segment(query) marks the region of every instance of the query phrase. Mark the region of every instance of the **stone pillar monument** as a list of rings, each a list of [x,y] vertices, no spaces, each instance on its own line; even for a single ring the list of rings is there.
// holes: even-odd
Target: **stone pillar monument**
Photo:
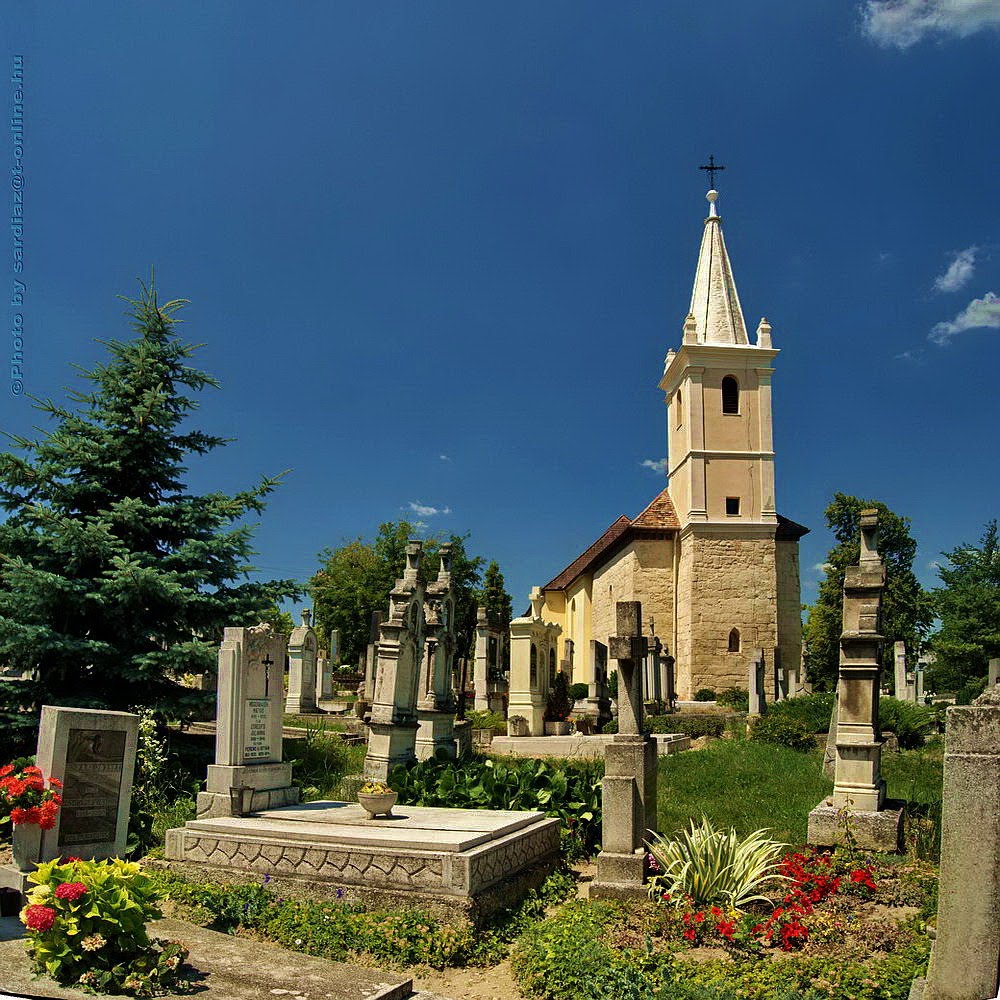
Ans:
[[[418,728],[416,742],[417,758],[423,761],[441,753],[453,759],[456,755],[454,727],[456,703],[452,677],[455,648],[454,616],[455,607],[451,575],[451,544],[445,543],[440,546],[440,567],[437,579],[427,587],[424,606],[425,638],[420,688],[421,697],[417,705]]]
[[[502,668],[502,635],[498,626],[490,621],[485,607],[478,607],[477,612],[476,637],[473,680],[475,689],[474,711],[498,711],[502,709],[503,693],[500,679]]]
[[[906,652],[904,640],[897,640],[894,644],[894,696],[901,700],[907,700]]]
[[[748,675],[749,707],[748,712],[749,716],[763,715],[766,711],[765,684],[765,663],[763,649],[756,648],[749,668]]]
[[[289,666],[288,685],[285,707],[286,714],[307,714],[317,712],[316,687],[318,648],[317,638],[310,624],[311,614],[310,609],[302,609],[301,625],[293,629],[288,641],[287,654]]]
[[[368,747],[363,772],[366,779],[386,781],[395,764],[411,764],[416,761],[415,748],[417,726],[416,705],[423,651],[424,586],[418,575],[423,543],[411,540],[406,546],[406,565],[403,578],[397,581],[391,594],[388,617],[380,626],[378,643],[373,705],[370,718]]]
[[[843,624],[838,689],[833,795],[809,813],[808,843],[825,846],[844,843],[848,833],[860,847],[891,852],[898,849],[902,818],[902,809],[885,809],[885,783],[880,774],[882,741],[879,723],[879,706],[882,636],[879,632],[881,596],[886,580],[885,566],[877,550],[877,510],[865,510],[860,513],[861,542],[859,564],[846,569],[843,598]]]
[[[983,694],[972,706],[947,709],[937,936],[933,946],[926,984],[919,983],[911,995],[928,1000],[977,1000],[997,996],[1000,961],[1000,760],[1000,689],[994,687]]]
[[[544,736],[544,719],[550,683],[549,663],[553,664],[552,676],[554,680],[554,664],[556,644],[562,628],[554,623],[545,622],[542,616],[544,599],[540,588],[534,587],[530,593],[531,609],[528,616],[516,619],[510,623],[511,660],[508,714],[508,736]]]
[[[781,651],[779,647],[773,647],[772,651],[774,699],[775,703],[785,700],[788,696],[788,679],[781,662]]]
[[[292,764],[283,763],[282,731],[283,689],[283,668],[286,652],[286,639],[264,623],[252,628],[226,628],[219,652],[215,764],[209,765],[206,790],[197,795],[197,815],[199,819],[232,815],[236,813],[297,803],[300,790],[292,785]]]
[[[990,658],[988,666],[988,677],[987,686],[992,687],[1000,683],[1000,658]]]
[[[646,831],[655,829],[657,808],[656,788],[657,774],[657,755],[655,742],[643,730],[643,666],[647,651],[647,639],[642,635],[640,602],[617,602],[617,634],[609,642],[611,656],[618,661],[619,691],[619,731],[605,750],[605,775],[602,788],[603,816],[603,845],[597,861],[597,873],[590,895],[595,898],[630,898],[644,896]]]

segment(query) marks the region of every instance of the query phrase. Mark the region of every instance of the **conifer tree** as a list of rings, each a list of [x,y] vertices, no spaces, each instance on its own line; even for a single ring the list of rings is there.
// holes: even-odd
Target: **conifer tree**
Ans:
[[[258,485],[237,495],[188,493],[184,483],[186,456],[203,456],[227,442],[186,425],[197,403],[190,394],[219,385],[213,377],[188,365],[196,346],[183,343],[173,330],[182,299],[159,305],[153,283],[135,300],[127,299],[135,338],[103,342],[110,359],[83,375],[92,385],[90,391],[69,393],[71,409],[47,399],[34,402],[56,425],[36,440],[10,435],[15,450],[0,454],[0,504],[8,516],[0,528],[0,665],[30,679],[0,681],[0,721],[11,744],[30,745],[42,703],[120,709],[149,705],[168,716],[182,717],[205,697],[180,683],[182,675],[213,670],[222,627],[258,622],[269,607],[297,591],[293,581],[254,582],[249,579],[252,531],[246,516],[260,513],[277,479],[264,477]]]

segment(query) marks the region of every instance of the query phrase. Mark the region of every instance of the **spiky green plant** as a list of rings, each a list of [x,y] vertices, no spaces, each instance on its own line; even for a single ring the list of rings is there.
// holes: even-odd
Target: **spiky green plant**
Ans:
[[[680,831],[672,840],[655,833],[647,845],[660,871],[651,881],[650,894],[651,898],[661,898],[666,891],[678,903],[689,897],[696,905],[721,904],[740,910],[753,901],[766,899],[760,893],[761,887],[769,881],[784,878],[777,872],[786,845],[767,838],[768,829],[757,830],[740,840],[733,828],[726,832],[715,829],[706,816],[698,826],[693,819],[689,829]]]

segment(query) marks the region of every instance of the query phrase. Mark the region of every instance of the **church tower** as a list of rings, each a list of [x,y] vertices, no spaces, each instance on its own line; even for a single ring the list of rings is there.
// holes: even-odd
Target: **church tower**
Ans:
[[[797,539],[806,531],[776,514],[771,392],[772,364],[778,353],[771,345],[771,326],[762,318],[750,343],[716,204],[718,192],[710,190],[689,312],[684,322],[680,347],[667,353],[661,382],[667,408],[668,485],[680,525],[678,540],[676,650],[679,690],[693,693],[701,688],[747,687],[748,670],[756,649],[763,649],[769,667],[776,658],[796,673],[801,655]]]

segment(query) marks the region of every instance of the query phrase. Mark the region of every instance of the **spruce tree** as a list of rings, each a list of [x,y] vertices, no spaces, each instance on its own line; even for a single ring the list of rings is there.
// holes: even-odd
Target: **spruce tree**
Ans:
[[[212,671],[223,626],[256,623],[274,603],[296,593],[293,581],[250,581],[253,529],[245,519],[260,512],[277,479],[264,477],[257,486],[232,496],[220,492],[193,496],[184,485],[186,456],[204,456],[227,441],[186,426],[197,401],[190,394],[219,385],[213,377],[188,365],[196,347],[180,341],[174,330],[182,299],[158,305],[155,287],[142,285],[139,299],[127,299],[135,338],[103,342],[110,359],[83,375],[92,385],[89,392],[69,392],[71,409],[47,399],[34,404],[56,424],[36,440],[10,435],[15,450],[0,454],[0,504],[8,515],[0,528],[0,665],[29,679],[0,681],[0,720],[8,743],[30,746],[42,703],[119,709],[148,705],[169,717],[183,717],[206,698],[180,681],[183,675]]]

